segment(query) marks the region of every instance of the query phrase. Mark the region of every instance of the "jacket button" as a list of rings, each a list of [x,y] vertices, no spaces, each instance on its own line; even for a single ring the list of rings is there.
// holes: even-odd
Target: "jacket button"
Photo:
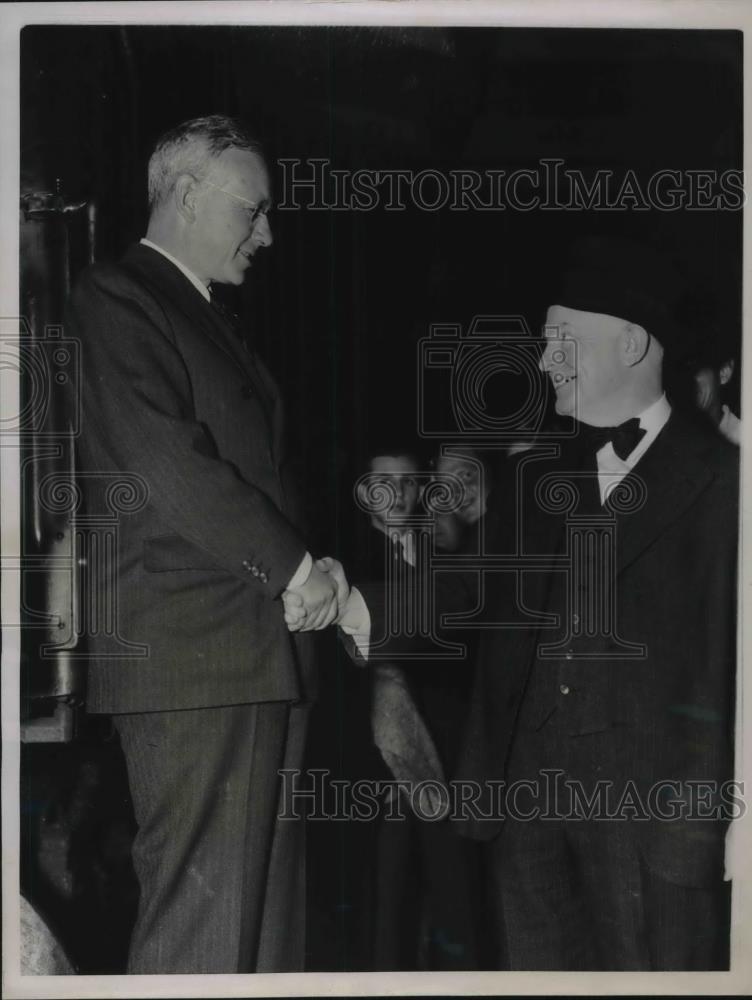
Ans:
[[[253,387],[248,384],[244,384],[241,388],[241,396],[245,399],[251,399],[254,395]]]
[[[570,693],[570,689],[568,685],[564,684],[561,684],[559,688],[561,694],[566,696]]]
[[[261,572],[259,576],[259,578],[263,583],[267,583],[268,581],[267,573]]]

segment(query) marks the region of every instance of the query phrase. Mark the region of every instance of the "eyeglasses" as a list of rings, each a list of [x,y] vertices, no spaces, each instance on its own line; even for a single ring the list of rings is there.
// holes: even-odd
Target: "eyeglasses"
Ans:
[[[243,205],[249,215],[251,223],[255,225],[261,216],[266,217],[271,207],[268,202],[265,201],[259,204],[234,194],[220,187],[205,179],[203,183],[212,188],[224,194]]]

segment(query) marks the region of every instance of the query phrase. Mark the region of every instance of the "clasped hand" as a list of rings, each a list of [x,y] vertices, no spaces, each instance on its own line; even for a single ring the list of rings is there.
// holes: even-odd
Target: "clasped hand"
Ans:
[[[334,622],[345,609],[350,591],[343,568],[340,562],[330,557],[325,557],[315,561],[310,573],[304,584],[297,588],[285,590],[283,594],[284,610],[284,617],[290,631],[307,631],[324,629]]]

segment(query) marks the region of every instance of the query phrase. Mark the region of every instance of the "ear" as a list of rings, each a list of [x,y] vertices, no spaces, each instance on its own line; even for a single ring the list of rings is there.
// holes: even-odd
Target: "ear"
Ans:
[[[735,362],[733,359],[729,359],[720,366],[719,375],[720,384],[724,385],[728,384],[733,376],[735,368]]]
[[[650,343],[650,336],[644,328],[636,324],[627,323],[622,332],[622,356],[626,366],[632,367],[642,361],[648,350]]]
[[[191,223],[195,220],[196,214],[196,199],[198,194],[196,178],[189,174],[181,174],[176,181],[173,194],[176,208],[178,213],[186,222]]]

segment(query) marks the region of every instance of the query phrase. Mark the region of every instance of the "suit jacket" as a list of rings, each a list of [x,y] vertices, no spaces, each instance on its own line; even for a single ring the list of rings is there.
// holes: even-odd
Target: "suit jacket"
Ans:
[[[98,264],[85,271],[70,299],[68,327],[81,344],[82,433],[78,445],[87,512],[96,515],[106,510],[107,487],[125,475],[139,495],[130,512],[118,511],[117,551],[109,563],[103,563],[104,585],[115,600],[109,627],[104,613],[86,626],[89,656],[88,708],[96,712],[136,712],[298,699],[305,695],[312,671],[304,641],[294,641],[286,629],[279,597],[307,550],[296,528],[297,514],[286,472],[281,401],[276,386],[263,364],[243,349],[228,323],[173,264],[151,248],[134,244],[118,265]]]
[[[520,545],[529,563],[517,595],[511,574],[497,574],[486,602],[503,621],[519,618],[521,604],[530,615],[549,615],[548,624],[488,629],[480,637],[476,678],[459,776],[480,783],[505,779],[512,742],[517,747],[541,727],[553,724],[572,737],[604,732],[602,772],[617,783],[631,780],[643,795],[660,780],[680,782],[679,797],[687,795],[689,780],[724,782],[733,777],[733,700],[734,696],[738,466],[737,452],[709,430],[675,412],[624,484],[640,479],[644,487],[644,503],[632,512],[615,514],[615,585],[612,596],[617,635],[591,639],[587,659],[572,657],[566,635],[568,624],[566,573],[552,568],[551,555],[567,556],[564,513],[541,508],[541,491],[548,475],[566,481],[582,463],[565,449],[560,457],[548,460],[531,451],[518,458],[516,488],[507,492],[511,506],[489,510],[488,518],[496,519],[496,548],[503,552]],[[722,876],[724,822],[660,821],[636,822],[647,863],[669,880],[699,886]],[[436,580],[437,606],[450,611],[463,601],[463,578],[456,574]],[[498,834],[502,820],[484,818],[483,799],[476,816],[470,816],[466,832],[484,840]],[[364,592],[376,628],[383,629],[378,597]],[[625,657],[619,640],[645,646],[642,658]],[[539,654],[539,645],[562,643],[560,654],[544,659]]]

